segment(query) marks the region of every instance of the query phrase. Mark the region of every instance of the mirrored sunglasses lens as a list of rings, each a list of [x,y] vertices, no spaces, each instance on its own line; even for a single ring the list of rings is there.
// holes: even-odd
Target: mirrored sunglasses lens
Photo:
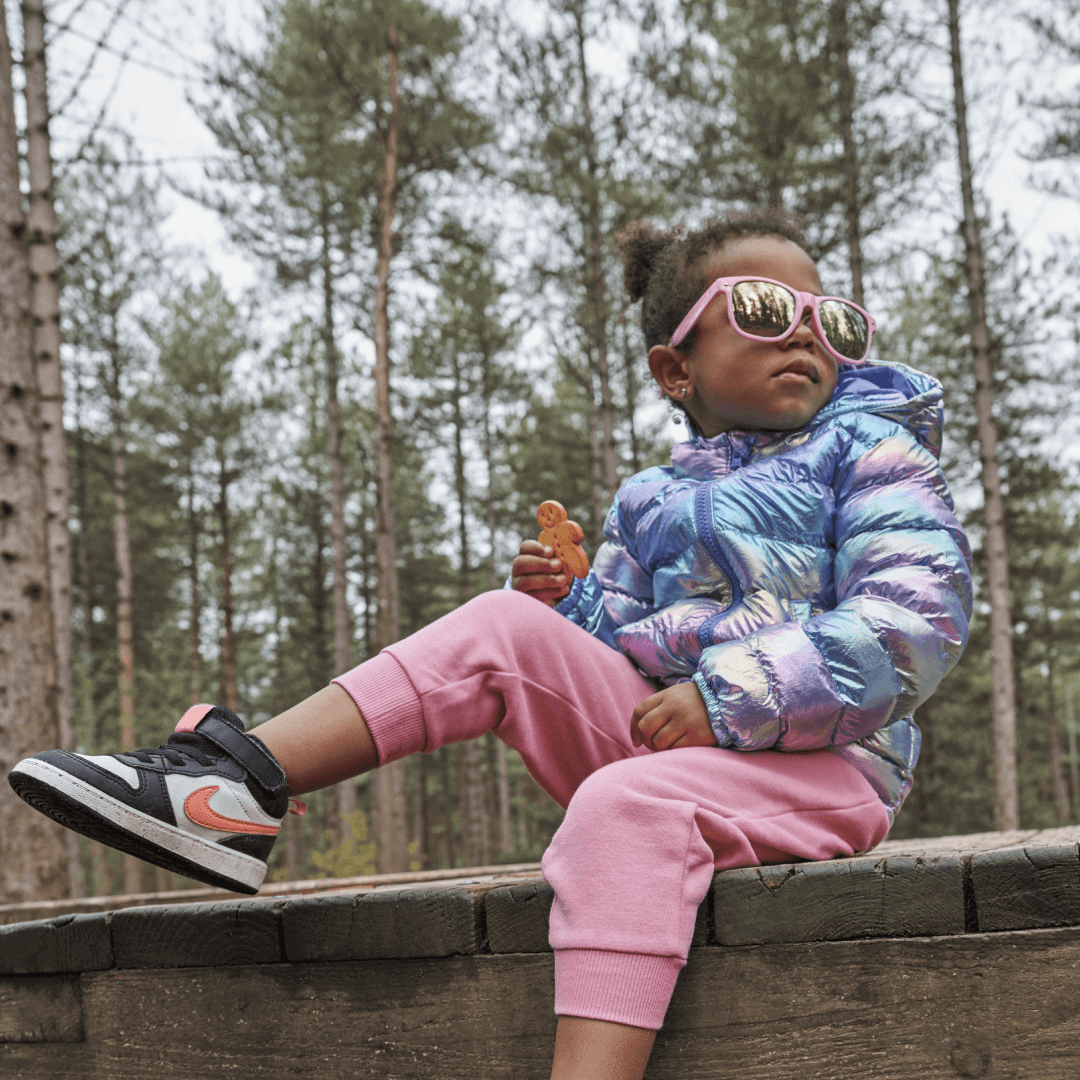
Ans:
[[[732,291],[732,306],[737,326],[744,331],[759,337],[779,337],[789,329],[794,321],[796,303],[794,295],[782,287],[765,281],[747,281],[736,284]]]
[[[852,360],[862,360],[866,354],[869,336],[869,329],[865,318],[855,309],[842,301],[826,300],[819,305],[819,318],[829,344],[841,355]]]

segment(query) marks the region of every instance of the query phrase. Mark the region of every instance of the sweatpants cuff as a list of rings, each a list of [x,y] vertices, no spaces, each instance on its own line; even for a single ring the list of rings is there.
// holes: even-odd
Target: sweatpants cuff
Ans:
[[[377,753],[380,766],[422,750],[426,743],[422,704],[402,666],[392,655],[384,651],[364,663],[332,680],[348,693],[360,711],[371,733]]]
[[[679,973],[686,961],[678,957],[586,949],[555,949],[555,1014],[589,1018],[656,1030],[660,1029]]]

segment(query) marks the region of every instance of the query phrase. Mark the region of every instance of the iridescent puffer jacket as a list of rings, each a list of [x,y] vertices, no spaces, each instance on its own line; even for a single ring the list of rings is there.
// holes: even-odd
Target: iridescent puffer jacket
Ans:
[[[835,394],[806,427],[792,432],[730,432],[708,439],[698,436],[673,448],[672,465],[645,470],[623,485],[605,523],[605,538],[588,577],[578,581],[556,609],[628,656],[642,672],[666,685],[692,678],[704,698],[720,747],[793,751],[828,748],[854,764],[879,793],[892,819],[910,789],[921,738],[911,713],[932,694],[965,647],[972,604],[969,547],[937,460],[942,435],[942,391],[937,381],[908,367],[873,363],[842,366]]]

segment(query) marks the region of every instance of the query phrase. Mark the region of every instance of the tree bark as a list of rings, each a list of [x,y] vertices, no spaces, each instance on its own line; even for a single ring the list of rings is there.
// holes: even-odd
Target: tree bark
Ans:
[[[223,448],[219,457],[219,497],[216,505],[221,536],[222,612],[223,625],[220,646],[221,676],[220,687],[221,701],[224,707],[237,713],[240,706],[239,702],[236,640],[234,624],[235,608],[232,585],[232,567],[231,538],[228,499],[228,476]]]
[[[1063,824],[1068,821],[1070,810],[1070,799],[1063,769],[1059,728],[1057,721],[1054,684],[1054,658],[1051,652],[1047,654],[1047,690],[1048,702],[1047,715],[1051,765],[1052,787],[1055,805],[1055,812],[1058,823]]]
[[[39,390],[42,426],[42,457],[48,516],[48,552],[57,664],[60,747],[75,749],[72,611],[72,551],[69,524],[69,469],[63,417],[63,392],[60,351],[59,262],[56,244],[57,225],[53,201],[44,29],[45,15],[42,0],[26,0],[23,5],[25,97],[27,114],[27,168],[29,187],[29,254],[33,351]],[[66,832],[73,896],[83,896],[82,873],[77,833]]]
[[[47,501],[41,449],[42,421],[38,382],[32,357],[28,258],[25,245],[26,225],[20,185],[10,46],[4,13],[0,10],[0,430],[3,442],[0,457],[0,772],[5,776],[20,759],[56,745],[60,739],[57,665],[48,560]],[[5,783],[0,784],[0,893],[6,902],[64,898],[70,891],[70,877],[63,829],[24,804]]]
[[[89,501],[87,480],[86,439],[82,424],[82,385],[76,372],[75,410],[76,414],[75,504],[79,527],[75,544],[75,564],[78,568],[77,587],[82,609],[81,626],[78,636],[79,664],[77,703],[77,718],[81,718],[84,745],[88,754],[94,754],[96,739],[93,693],[93,657],[97,646],[94,635],[93,606],[94,587],[90,571],[86,539],[89,529]],[[111,890],[104,845],[89,842],[91,895],[107,895]]]
[[[839,73],[838,97],[839,117],[843,151],[844,199],[847,227],[847,242],[852,283],[852,299],[859,305],[865,307],[864,296],[863,267],[859,189],[859,160],[854,138],[855,83],[850,64],[849,0],[835,0],[832,8],[834,41]]]
[[[586,300],[590,363],[595,370],[599,385],[600,401],[597,411],[597,428],[593,453],[598,455],[597,470],[603,491],[597,493],[597,501],[602,504],[598,519],[598,529],[602,529],[607,510],[618,488],[618,465],[614,435],[614,409],[608,358],[607,314],[604,275],[603,239],[599,182],[599,168],[591,104],[589,74],[585,54],[585,37],[582,4],[573,6],[581,87],[581,104],[584,133],[584,148],[588,177],[583,209],[586,267]]]
[[[351,668],[351,631],[347,597],[346,567],[347,561],[344,472],[340,444],[340,411],[338,397],[338,359],[334,321],[334,296],[330,238],[329,203],[324,190],[320,210],[322,276],[323,280],[323,338],[327,370],[327,423],[331,492],[331,528],[335,653],[335,674],[342,674]],[[355,779],[348,779],[338,784],[337,796],[339,817],[338,832],[343,843],[352,837],[351,824],[358,808]]]
[[[200,638],[201,600],[198,567],[198,546],[199,524],[194,498],[194,469],[189,465],[188,486],[189,564],[190,594],[190,696],[192,705],[201,703],[201,642]]]
[[[1019,828],[1016,750],[1016,712],[1011,631],[1010,597],[1004,511],[997,450],[997,433],[992,411],[993,400],[982,247],[975,207],[968,135],[960,37],[959,0],[948,0],[949,31],[963,214],[963,234],[965,239],[973,364],[976,383],[976,407],[986,532],[987,590],[990,607],[990,646],[995,775],[995,822],[999,831]]]
[[[384,173],[378,208],[379,223],[374,318],[376,409],[376,470],[378,490],[378,508],[376,528],[377,588],[376,652],[395,642],[400,635],[398,582],[396,560],[396,513],[394,488],[393,427],[390,398],[390,376],[388,302],[396,201],[400,104],[398,92],[398,38],[395,22],[390,20],[386,40],[389,102],[390,109],[384,133]],[[372,776],[375,815],[378,869],[380,873],[401,872],[408,868],[407,804],[404,762],[383,764]]]
[[[121,348],[114,324],[110,342],[111,370],[109,389],[113,419],[114,558],[116,568],[118,676],[120,731],[122,750],[137,750],[135,727],[133,627],[132,608],[133,582],[128,516],[126,501],[126,454],[121,383]],[[133,856],[125,854],[123,858],[123,892],[129,894],[143,891],[142,863]]]

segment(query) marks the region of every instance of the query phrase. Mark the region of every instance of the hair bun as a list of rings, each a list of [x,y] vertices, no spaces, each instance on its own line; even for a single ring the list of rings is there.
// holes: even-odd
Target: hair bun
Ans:
[[[649,223],[641,220],[636,220],[628,223],[616,237],[616,242],[622,263],[624,287],[631,300],[635,302],[643,298],[659,255],[679,237],[681,230],[661,231]]]

